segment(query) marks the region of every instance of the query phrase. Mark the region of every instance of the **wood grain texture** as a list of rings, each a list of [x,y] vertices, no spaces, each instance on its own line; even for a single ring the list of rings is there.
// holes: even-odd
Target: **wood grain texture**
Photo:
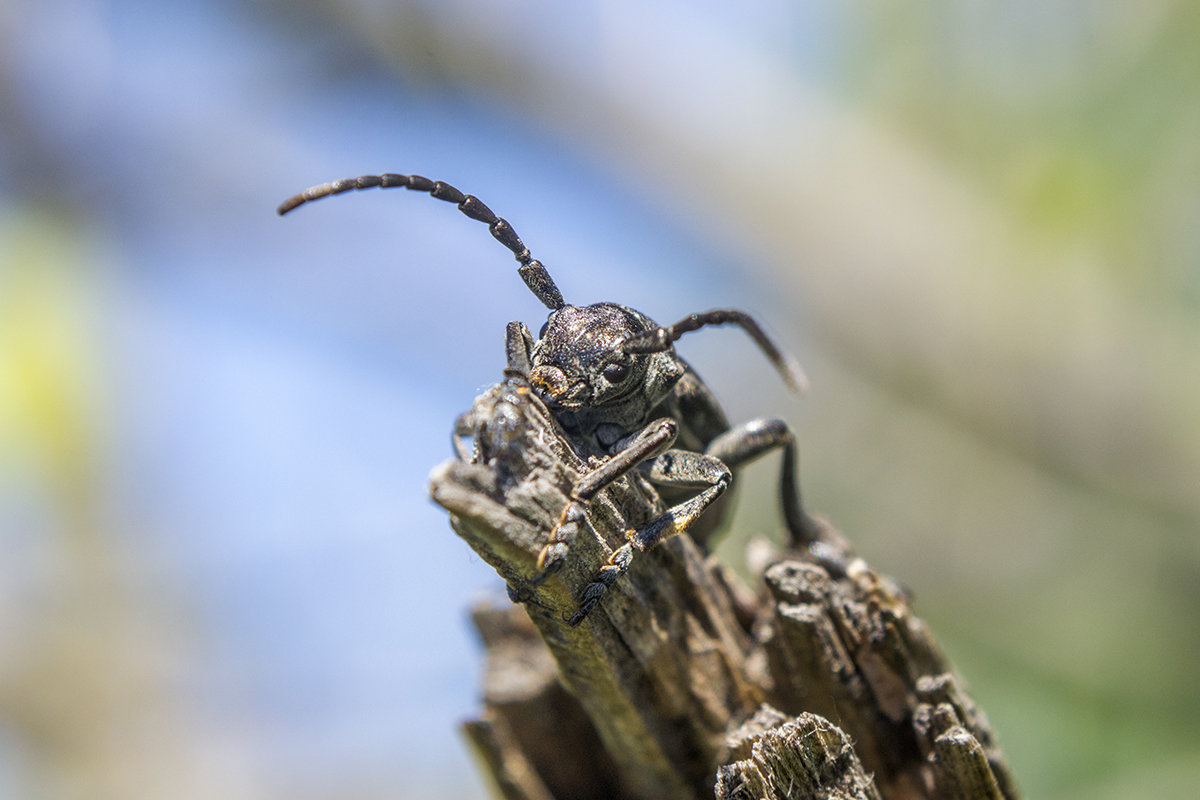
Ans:
[[[535,561],[577,475],[601,455],[574,451],[538,398],[512,379],[478,398],[463,427],[474,432],[473,457],[444,463],[431,476],[431,495],[449,511],[454,530],[499,573],[523,605],[477,610],[474,617],[488,653],[482,716],[465,730],[501,798],[763,798],[1017,798],[1017,790],[990,728],[899,586],[854,556],[839,533],[825,524],[828,543],[763,559],[756,589],[748,587],[684,535],[638,557],[582,625],[572,629],[563,622],[578,607],[575,598],[626,534],[663,510],[657,493],[638,473],[630,474],[596,496],[560,574],[534,586]]]

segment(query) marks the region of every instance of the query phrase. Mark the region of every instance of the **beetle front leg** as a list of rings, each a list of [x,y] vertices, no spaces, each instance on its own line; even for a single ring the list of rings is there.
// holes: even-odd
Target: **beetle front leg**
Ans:
[[[512,321],[506,327],[506,339],[505,344],[507,368],[528,378],[531,370],[531,360],[530,355],[533,344],[532,336],[526,325],[519,321]]]
[[[608,589],[628,568],[636,551],[650,550],[664,540],[683,532],[719,497],[727,490],[731,479],[731,470],[719,459],[710,455],[681,450],[668,450],[655,458],[649,465],[646,477],[654,484],[684,488],[703,488],[699,494],[671,508],[639,529],[628,532],[626,543],[613,552],[605,566],[601,568],[594,579],[580,594],[580,607],[567,623],[572,626],[578,625],[601,599]]]
[[[594,469],[581,476],[572,487],[569,500],[537,560],[538,573],[533,583],[540,583],[562,565],[568,552],[568,543],[573,538],[585,516],[586,504],[604,488],[643,462],[662,453],[673,444],[678,433],[678,424],[672,418],[662,418],[647,425],[619,452]]]

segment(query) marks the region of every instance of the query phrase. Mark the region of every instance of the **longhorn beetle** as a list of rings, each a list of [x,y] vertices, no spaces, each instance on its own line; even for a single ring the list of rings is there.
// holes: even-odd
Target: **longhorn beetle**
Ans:
[[[445,183],[416,175],[382,174],[340,180],[311,187],[278,206],[281,216],[308,202],[354,190],[403,187],[455,204],[464,215],[487,225],[493,237],[513,253],[527,287],[551,312],[536,341],[522,321],[509,322],[506,329],[507,371],[525,377],[569,436],[592,443],[610,458],[579,477],[537,560],[536,584],[562,566],[589,501],[611,483],[635,468],[673,500],[680,495],[685,498],[628,536],[579,596],[579,607],[566,622],[577,626],[630,564],[636,551],[650,550],[665,539],[687,530],[730,486],[732,471],[772,449],[782,449],[781,498],[784,517],[795,546],[806,546],[820,539],[819,527],[802,508],[796,480],[796,443],[791,429],[780,419],[757,419],[732,428],[712,393],[687,363],[676,354],[673,344],[685,334],[710,325],[735,324],[749,334],[793,390],[802,391],[806,380],[795,362],[778,349],[751,316],[736,310],[719,309],[691,315],[671,326],[661,326],[636,310],[607,301],[579,308],[566,303],[545,267],[532,256],[511,225],[476,198]]]

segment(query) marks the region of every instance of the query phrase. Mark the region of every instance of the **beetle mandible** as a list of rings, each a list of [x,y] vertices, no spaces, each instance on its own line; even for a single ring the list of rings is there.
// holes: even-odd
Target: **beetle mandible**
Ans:
[[[797,448],[791,428],[782,420],[759,418],[732,428],[709,388],[675,351],[674,343],[685,334],[710,325],[734,324],[749,334],[793,390],[802,391],[806,381],[798,365],[775,345],[751,316],[738,310],[720,309],[693,314],[672,325],[663,327],[636,310],[608,301],[582,307],[567,304],[545,267],[533,258],[511,225],[476,198],[444,183],[417,175],[385,174],[344,179],[311,187],[279,205],[280,216],[306,203],[353,190],[404,187],[455,204],[464,215],[487,225],[493,237],[514,254],[526,285],[551,312],[536,341],[522,321],[509,322],[506,329],[507,370],[525,377],[570,438],[589,441],[609,456],[602,464],[580,475],[537,560],[537,584],[565,563],[569,542],[584,519],[586,506],[602,489],[635,468],[676,504],[638,529],[631,531],[579,597],[579,607],[566,622],[578,626],[630,564],[634,555],[688,529],[729,488],[733,471],[770,450],[782,450],[780,492],[783,514],[794,545],[803,547],[820,539],[820,527],[802,508],[796,477]]]

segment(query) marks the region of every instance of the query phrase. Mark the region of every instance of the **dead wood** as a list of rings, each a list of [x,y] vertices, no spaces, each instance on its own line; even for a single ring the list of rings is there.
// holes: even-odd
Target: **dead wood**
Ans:
[[[754,591],[683,535],[638,558],[581,626],[572,629],[563,622],[577,607],[576,596],[626,534],[663,510],[657,494],[639,474],[631,474],[596,496],[561,573],[535,587],[535,561],[578,473],[599,454],[576,453],[537,397],[510,381],[479,397],[464,426],[476,434],[469,460],[449,461],[433,472],[432,497],[451,513],[451,526],[502,576],[521,606],[476,610],[475,619],[488,652],[483,716],[465,727],[469,739],[503,798],[904,798],[1015,798],[1019,796],[990,728],[900,587],[853,555],[839,533],[824,522],[827,543],[767,558]]]

